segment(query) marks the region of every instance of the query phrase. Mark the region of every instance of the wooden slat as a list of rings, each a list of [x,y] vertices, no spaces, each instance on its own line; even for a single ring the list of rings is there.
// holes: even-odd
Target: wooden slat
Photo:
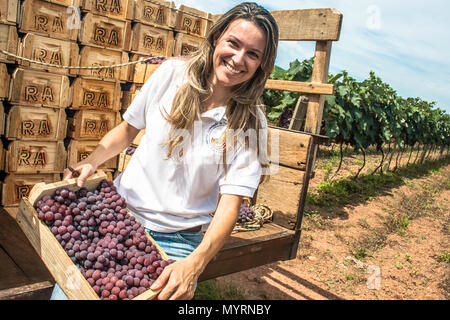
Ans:
[[[75,140],[71,140],[68,146],[67,151],[67,166],[72,166],[88,157],[90,153],[92,153],[97,146],[98,146],[99,140],[91,140],[87,141]],[[117,168],[117,156],[108,160],[102,164],[99,168],[102,169],[113,169]]]
[[[0,208],[0,250],[4,253],[0,253],[0,267],[2,276],[0,278],[0,290],[7,289],[43,281],[48,281],[53,279],[49,272],[36,253],[25,235],[13,217],[12,217],[2,208]],[[4,270],[9,268],[9,273]]]
[[[8,73],[6,64],[2,63],[0,63],[0,84],[1,82],[0,91],[0,99],[7,99],[9,96],[9,89],[11,77],[10,76]]]
[[[44,281],[25,285],[11,288],[10,289],[0,290],[0,300],[50,300],[51,296],[54,286],[54,281]]]
[[[97,48],[98,47],[85,46],[80,51],[80,67],[94,67],[107,66],[128,63],[129,61],[128,53],[109,49]],[[110,79],[127,81],[128,66],[117,68],[87,69],[79,70],[79,75],[99,79]]]
[[[6,118],[4,110],[4,106],[2,101],[0,101],[0,133],[2,136],[5,132],[5,126]],[[3,149],[3,147],[0,148],[1,149]],[[1,164],[0,166],[1,168]]]
[[[270,11],[277,22],[280,32],[279,40],[296,41],[315,41],[320,40],[335,41],[339,40],[342,21],[342,15],[338,10],[331,8],[326,8],[322,9],[308,9],[292,10]]]
[[[145,83],[152,74],[159,68],[160,64],[138,63],[139,64],[131,65],[127,68],[129,72],[128,79],[134,83]],[[137,61],[141,58],[149,57],[149,55],[137,54],[132,54],[130,60],[131,61]]]
[[[302,190],[304,183],[305,172],[281,166],[271,165],[271,170],[275,173],[270,175],[269,181],[262,183],[258,188],[255,201],[257,203],[268,205],[273,210],[274,222],[275,222],[286,228],[292,228],[297,216]],[[280,198],[280,190],[283,190],[282,195],[282,201]]]
[[[268,159],[273,163],[280,164],[294,168],[305,170],[307,159],[307,154],[309,150],[309,146],[312,140],[311,136],[304,134],[291,131],[274,128],[269,128],[269,145],[268,149],[270,154]],[[271,146],[273,142],[275,145]],[[276,145],[278,142],[278,148]]]
[[[318,41],[322,40],[329,41],[338,41],[340,36],[341,27],[343,16],[339,11],[333,8],[325,8],[321,9],[309,9],[287,10],[278,10],[270,11],[277,23],[279,28],[279,40],[284,41]],[[217,14],[210,17],[215,22],[221,15]]]
[[[306,93],[313,94],[332,95],[334,91],[334,85],[325,83],[313,82],[302,82],[296,81],[280,80],[268,79],[265,86],[265,89],[276,90],[281,90],[286,91]]]
[[[0,3],[0,21],[1,23],[12,24],[16,24],[17,20],[18,11],[19,5],[19,0],[2,0]]]
[[[1,49],[13,54],[17,54],[18,39],[18,35],[16,26],[9,25],[5,24],[0,24],[0,49]],[[6,55],[0,52],[0,62],[9,63],[15,63],[15,58],[11,56]]]
[[[294,239],[295,233],[274,223],[269,223],[264,225],[261,229],[255,231],[241,232],[233,234],[224,246],[219,252],[211,261],[200,276],[199,281],[201,281],[248,269],[277,261],[291,259],[290,252]]]

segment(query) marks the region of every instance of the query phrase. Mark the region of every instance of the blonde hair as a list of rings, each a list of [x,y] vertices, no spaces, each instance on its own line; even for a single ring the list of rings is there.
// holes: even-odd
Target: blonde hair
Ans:
[[[177,129],[191,129],[195,120],[200,120],[202,102],[212,95],[212,87],[209,81],[213,68],[214,39],[217,34],[221,35],[234,20],[243,19],[253,22],[262,29],[266,36],[266,42],[265,49],[260,66],[250,79],[233,87],[227,103],[226,116],[228,120],[227,129],[242,130],[255,129],[258,135],[261,122],[261,113],[256,109],[261,107],[260,98],[263,92],[265,83],[274,68],[278,44],[278,27],[275,20],[267,10],[255,3],[248,2],[239,4],[220,17],[209,30],[204,41],[198,50],[188,57],[186,70],[187,80],[179,89],[174,98],[171,111],[166,117],[171,126],[167,143],[168,147],[168,156],[171,157],[175,146],[182,141],[182,137],[176,134]],[[257,147],[257,155],[261,151]],[[227,157],[224,152],[224,159]]]

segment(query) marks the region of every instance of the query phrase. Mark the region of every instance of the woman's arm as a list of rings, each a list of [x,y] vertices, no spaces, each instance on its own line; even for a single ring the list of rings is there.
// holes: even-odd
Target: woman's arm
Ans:
[[[126,121],[122,121],[120,124],[108,132],[100,141],[98,145],[90,155],[85,159],[73,166],[73,169],[77,170],[80,174],[77,180],[78,186],[83,186],[87,178],[95,172],[100,165],[109,159],[115,156],[129,146],[140,130],[127,123]],[[63,180],[73,178],[72,172],[67,169],[64,172]]]
[[[235,195],[225,194],[221,196],[218,206],[211,223],[200,244],[189,256],[166,267],[162,273],[151,287],[152,290],[162,289],[158,296],[158,299],[191,299],[194,294],[195,285],[200,275],[211,260],[219,251],[227,241],[235,225],[243,197]]]

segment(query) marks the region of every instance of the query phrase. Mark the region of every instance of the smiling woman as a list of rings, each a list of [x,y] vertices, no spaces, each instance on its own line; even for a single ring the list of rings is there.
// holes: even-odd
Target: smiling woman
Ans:
[[[87,158],[73,167],[81,175],[77,178],[80,186],[105,161],[116,155],[129,145],[140,130],[148,128],[126,169],[115,181],[119,193],[126,199],[127,207],[144,226],[169,257],[178,261],[166,267],[150,289],[161,290],[158,299],[192,299],[199,276],[228,239],[235,225],[243,197],[253,197],[268,164],[267,157],[267,123],[259,102],[266,81],[274,66],[278,43],[278,28],[274,19],[266,9],[254,3],[242,3],[224,14],[211,28],[199,50],[185,59],[169,59],[160,66],[146,82],[123,116],[124,121],[104,136],[99,145]],[[72,172],[66,170],[65,179],[73,177]],[[61,295],[55,290],[54,299]]]

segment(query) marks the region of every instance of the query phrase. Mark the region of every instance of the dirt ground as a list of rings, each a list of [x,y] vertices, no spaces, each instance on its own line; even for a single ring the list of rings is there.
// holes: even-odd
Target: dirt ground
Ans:
[[[219,284],[232,283],[238,287],[248,299],[294,299],[298,300],[349,299],[367,300],[378,299],[389,300],[410,299],[419,300],[432,299],[445,300],[450,298],[449,240],[450,226],[450,165],[449,161],[427,173],[408,175],[402,178],[403,183],[387,188],[381,187],[379,192],[363,200],[359,198],[343,205],[321,207],[307,204],[303,221],[301,239],[296,259],[274,263],[218,278]],[[337,166],[335,159],[320,154],[315,166],[316,176],[311,182],[309,192],[314,192],[327,175],[332,176]],[[342,169],[333,180],[345,179],[349,174],[354,175],[362,163],[362,155],[348,155],[345,159]],[[362,171],[361,175],[371,172],[379,162],[380,156],[370,155],[366,158],[367,168]],[[334,167],[330,174],[329,168],[331,161]],[[406,162],[408,158],[407,154],[401,162]]]

